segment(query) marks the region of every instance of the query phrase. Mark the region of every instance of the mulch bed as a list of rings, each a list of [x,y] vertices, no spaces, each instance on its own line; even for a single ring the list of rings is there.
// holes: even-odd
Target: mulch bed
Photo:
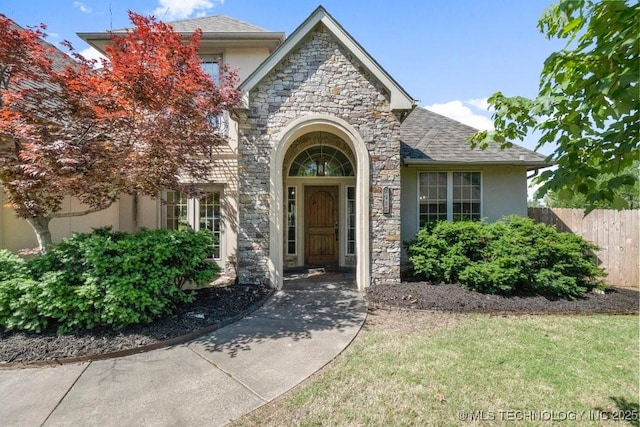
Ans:
[[[257,286],[230,285],[225,287],[214,287],[198,290],[194,301],[181,307],[173,314],[160,319],[151,324],[131,326],[117,331],[105,329],[95,329],[91,331],[72,334],[58,335],[52,332],[40,334],[20,333],[7,333],[0,330],[0,367],[9,363],[41,361],[97,355],[147,346],[221,324],[226,320],[246,311],[266,298],[272,292],[268,286]]]
[[[640,310],[640,293],[636,290],[620,288],[610,288],[603,294],[588,293],[582,298],[574,300],[550,299],[540,296],[508,296],[488,295],[467,290],[456,284],[434,285],[423,282],[409,282],[396,285],[381,285],[368,288],[366,299],[370,304],[427,310],[435,310],[451,312],[469,312],[527,314],[594,314],[598,313],[617,314],[637,314]]]
[[[267,286],[250,286],[232,285],[225,287],[215,287],[199,290],[194,301],[183,306],[174,314],[160,319],[152,324],[132,326],[118,331],[100,329],[72,334],[60,335],[53,333],[34,334],[22,333],[6,333],[0,330],[0,367],[9,364],[47,361],[96,355],[143,347],[223,324],[227,320],[244,312],[262,301],[272,292]],[[366,298],[371,307],[381,306],[450,312],[476,312],[500,314],[637,314],[640,310],[640,292],[631,289],[611,288],[604,294],[588,294],[577,300],[548,299],[542,296],[516,296],[510,297],[482,294],[464,289],[458,285],[433,285],[421,282],[404,282],[398,285],[382,285],[369,287]]]

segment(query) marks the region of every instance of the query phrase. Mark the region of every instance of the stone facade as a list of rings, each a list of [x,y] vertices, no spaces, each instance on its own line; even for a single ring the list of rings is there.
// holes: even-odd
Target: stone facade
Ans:
[[[239,117],[239,145],[238,149],[239,193],[238,278],[241,283],[265,282],[269,280],[269,251],[283,248],[269,248],[270,184],[270,168],[283,166],[269,164],[272,151],[279,143],[278,135],[290,122],[305,115],[324,114],[344,120],[360,132],[367,146],[370,162],[370,231],[370,254],[371,284],[396,283],[400,281],[400,260],[401,250],[400,227],[400,121],[390,109],[389,97],[384,88],[333,36],[323,25],[319,25],[251,91],[249,107]],[[383,213],[383,190],[387,186],[390,192],[390,212]]]

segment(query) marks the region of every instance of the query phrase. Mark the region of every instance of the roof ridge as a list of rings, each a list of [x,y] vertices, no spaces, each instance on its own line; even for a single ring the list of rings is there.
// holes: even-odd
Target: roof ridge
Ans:
[[[453,122],[461,127],[465,127],[472,130],[476,133],[482,130],[446,116],[423,107],[417,107],[429,112],[429,113],[437,115],[450,122]],[[524,150],[532,154],[539,156],[544,156],[544,155],[519,144],[515,142],[512,142],[512,146],[516,147],[519,149]],[[495,141],[491,141],[491,144],[499,144]]]
[[[441,127],[437,125],[432,128],[426,131],[418,143],[417,146],[422,146],[426,148],[433,142],[438,135],[442,133],[446,133],[446,131],[444,131],[440,128]]]
[[[529,168],[545,167],[549,165],[545,162],[547,157],[514,142],[510,148],[501,149],[500,144],[494,141],[490,143],[486,150],[472,149],[467,138],[478,131],[478,129],[423,107],[417,107],[401,125],[401,138],[407,147],[405,151],[408,155],[404,160],[418,164],[424,160],[425,164],[456,164],[461,163],[470,164],[476,162],[480,164],[508,164],[523,165]]]
[[[438,116],[446,121],[455,123],[458,126],[467,128],[475,133],[480,131],[482,129],[479,129],[461,122],[457,120],[451,118],[439,113],[433,111],[427,108],[423,107],[417,107],[431,114],[437,115]]]
[[[207,31],[206,29],[196,26],[198,23],[216,20],[223,20],[235,26],[239,26],[234,31],[243,32],[263,32],[270,33],[271,31],[264,28],[230,16],[222,14],[216,14],[214,15],[210,15],[171,21],[164,21],[160,18],[156,16],[157,19],[171,26],[177,32],[192,32],[196,28],[200,28],[204,32],[217,32],[215,31]],[[126,31],[131,29],[133,27],[127,27],[108,31],[117,33]],[[176,30],[176,26],[179,28],[189,28],[189,30]],[[244,30],[239,30],[242,26]]]
[[[214,15],[210,15],[173,21],[167,21],[166,23],[170,25],[174,23],[189,22],[198,21],[202,21],[213,18],[223,18],[252,27],[260,31],[269,32],[269,30],[236,18],[232,17],[228,15],[220,14],[216,14]]]

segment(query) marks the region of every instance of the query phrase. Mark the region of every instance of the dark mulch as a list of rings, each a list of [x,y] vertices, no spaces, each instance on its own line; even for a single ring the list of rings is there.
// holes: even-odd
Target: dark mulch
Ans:
[[[265,286],[254,286],[233,285],[224,287],[214,287],[198,290],[194,301],[181,307],[173,314],[160,319],[151,324],[131,326],[117,331],[105,329],[95,329],[91,331],[64,335],[57,335],[53,333],[36,334],[20,333],[5,333],[0,328],[0,367],[4,363],[46,360],[95,355],[136,348],[157,343],[202,329],[220,324],[226,320],[247,310],[268,296],[272,290]]]
[[[271,291],[269,287],[232,285],[225,287],[215,287],[199,290],[194,301],[179,308],[173,315],[167,316],[151,324],[133,326],[117,331],[102,329],[58,336],[54,333],[34,334],[0,332],[0,367],[4,363],[59,359],[95,355],[136,348],[157,343],[209,327],[222,324],[225,320],[245,311],[267,297]],[[550,314],[592,314],[596,313],[637,314],[640,310],[640,294],[633,289],[611,288],[604,294],[588,294],[577,300],[553,300],[540,296],[520,296],[508,297],[482,294],[464,289],[458,285],[435,285],[419,282],[404,282],[398,285],[382,285],[370,287],[365,298],[372,305],[377,305],[450,312],[521,313]]]
[[[433,285],[422,282],[408,282],[397,285],[384,285],[369,287],[366,297],[368,302],[372,304],[418,309],[454,312],[524,313],[539,314],[590,314],[599,313],[622,314],[632,314],[640,312],[640,294],[637,290],[618,288],[610,288],[603,294],[588,293],[582,298],[575,300],[549,299],[542,296],[508,296],[488,295],[467,290],[458,285],[451,284],[443,285]]]

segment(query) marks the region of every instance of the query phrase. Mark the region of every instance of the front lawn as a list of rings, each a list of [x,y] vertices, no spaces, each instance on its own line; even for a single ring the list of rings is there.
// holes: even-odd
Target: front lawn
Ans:
[[[484,314],[458,314],[402,310],[375,309],[371,312],[363,330],[351,347],[323,371],[279,400],[265,406],[236,422],[236,426],[267,425],[477,425],[523,425],[559,422],[563,425],[638,425],[639,367],[640,356],[639,345],[640,328],[637,316],[495,316]],[[617,416],[636,420],[629,423],[612,420]]]

